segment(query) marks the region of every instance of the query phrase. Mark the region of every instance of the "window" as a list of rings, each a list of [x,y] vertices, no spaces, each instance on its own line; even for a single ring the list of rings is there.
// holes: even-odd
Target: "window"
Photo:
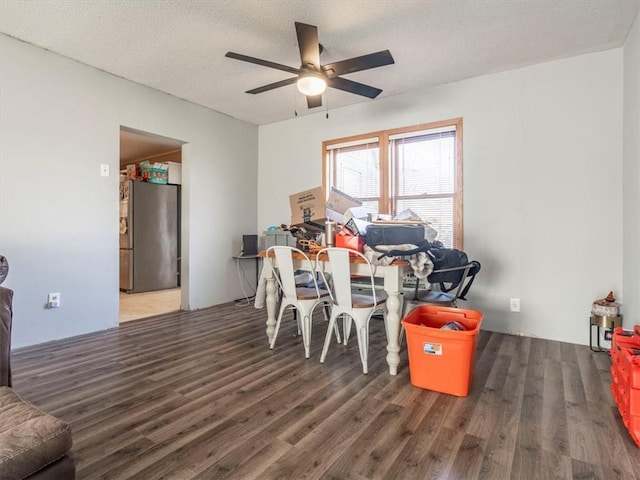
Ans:
[[[395,215],[409,208],[438,231],[438,239],[448,247],[462,248],[462,118],[446,121],[328,141],[323,142],[325,183],[325,192],[334,187],[363,202],[363,206],[370,212]]]

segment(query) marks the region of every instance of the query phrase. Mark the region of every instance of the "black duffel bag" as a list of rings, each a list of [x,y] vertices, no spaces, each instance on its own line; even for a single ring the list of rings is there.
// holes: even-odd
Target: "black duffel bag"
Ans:
[[[369,247],[373,248],[379,245],[400,245],[409,244],[418,245],[425,240],[425,232],[424,225],[400,225],[378,224],[370,224],[367,228],[365,238],[365,242]]]

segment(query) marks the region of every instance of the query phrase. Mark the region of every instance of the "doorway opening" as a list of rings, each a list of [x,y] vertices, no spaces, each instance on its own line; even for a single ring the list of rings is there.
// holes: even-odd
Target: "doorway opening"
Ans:
[[[182,181],[181,172],[183,159],[182,146],[186,142],[122,126],[120,130],[119,234],[120,242],[119,323],[140,319],[181,310],[182,287],[181,270],[181,237]]]
[[[119,323],[132,321],[181,310],[181,287],[177,288],[138,293],[127,293],[120,290],[119,305]]]

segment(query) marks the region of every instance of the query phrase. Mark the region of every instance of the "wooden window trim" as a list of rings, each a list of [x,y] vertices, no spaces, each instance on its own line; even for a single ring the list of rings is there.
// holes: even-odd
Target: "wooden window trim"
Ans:
[[[329,147],[338,144],[356,142],[378,137],[380,169],[384,173],[381,182],[379,209],[380,213],[389,213],[391,204],[391,182],[389,170],[389,136],[400,135],[427,130],[449,127],[456,127],[456,155],[454,176],[455,190],[453,197],[454,209],[454,228],[455,248],[462,250],[464,246],[463,231],[463,118],[461,117],[451,119],[404,127],[378,131],[323,141],[322,146],[322,168],[323,176],[322,185],[325,196],[329,189],[327,154]]]

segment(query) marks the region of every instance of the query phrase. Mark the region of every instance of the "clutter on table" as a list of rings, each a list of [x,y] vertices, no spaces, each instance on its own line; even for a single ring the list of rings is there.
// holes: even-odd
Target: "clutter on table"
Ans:
[[[322,186],[290,195],[291,220],[290,231],[297,229],[295,235],[298,240],[298,246],[305,250],[313,251],[314,245],[335,246],[363,252],[365,244],[371,243],[369,231],[382,232],[380,241],[376,243],[394,241],[390,244],[414,244],[426,239],[433,242],[438,233],[410,209],[400,212],[394,219],[389,215],[371,211],[362,205],[362,202],[332,186],[326,202]]]

